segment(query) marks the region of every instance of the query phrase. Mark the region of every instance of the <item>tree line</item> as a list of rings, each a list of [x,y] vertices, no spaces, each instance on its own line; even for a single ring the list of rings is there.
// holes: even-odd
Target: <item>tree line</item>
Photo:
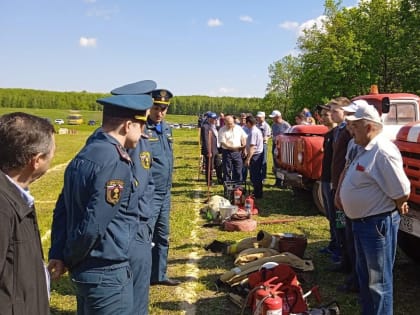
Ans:
[[[40,90],[0,88],[0,107],[6,108],[30,108],[53,109],[85,110],[94,111],[102,110],[102,105],[98,104],[96,100],[103,97],[110,96],[110,94],[93,93],[83,92],[61,92]],[[264,98],[247,98],[225,97],[193,96],[174,96],[171,101],[171,105],[168,110],[169,114],[190,115],[196,115],[210,111],[237,114],[244,112],[249,112],[253,113],[257,111],[266,109],[268,111],[272,109],[265,105]]]
[[[195,115],[209,111],[237,114],[244,112],[255,113],[262,110],[268,113],[275,109],[279,109],[287,120],[293,121],[294,115],[304,107],[313,108],[317,105],[327,103],[332,97],[343,96],[352,97],[368,93],[372,84],[378,85],[380,92],[409,92],[420,95],[420,0],[361,0],[357,7],[348,8],[342,7],[341,0],[325,0],[324,18],[322,23],[304,31],[297,41],[299,56],[287,55],[268,66],[267,94],[261,98],[214,97],[196,95],[192,96],[174,96],[168,113],[174,114]],[[0,107],[25,108],[46,108],[92,110],[101,110],[102,106],[96,103],[96,99],[110,95],[101,93],[44,91],[24,89],[0,89]]]

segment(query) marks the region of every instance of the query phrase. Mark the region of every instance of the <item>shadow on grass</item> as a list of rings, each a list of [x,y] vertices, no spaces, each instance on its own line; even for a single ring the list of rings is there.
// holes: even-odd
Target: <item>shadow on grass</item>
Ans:
[[[294,216],[300,216],[317,215],[319,213],[312,199],[312,195],[308,192],[300,191],[295,191],[288,189],[271,189],[273,188],[264,190],[264,197],[260,199],[257,199],[255,203],[260,210],[259,216],[263,217],[267,217],[278,214]]]
[[[192,141],[184,140],[186,141],[181,141],[176,144],[179,144],[181,146],[186,145],[197,146],[198,148],[198,141]]]

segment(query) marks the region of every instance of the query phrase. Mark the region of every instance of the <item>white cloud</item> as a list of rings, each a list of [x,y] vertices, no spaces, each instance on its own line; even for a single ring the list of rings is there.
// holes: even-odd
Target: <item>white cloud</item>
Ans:
[[[253,23],[253,18],[249,16],[240,16],[240,21],[249,23]]]
[[[211,27],[218,27],[224,24],[217,18],[213,19],[214,18],[210,19],[209,19],[207,23],[208,26]]]
[[[97,40],[96,38],[80,37],[79,41],[79,45],[82,47],[96,47]]]
[[[280,24],[279,25],[280,28],[288,30],[295,30],[299,28],[299,23],[297,22],[290,21],[286,21]]]
[[[321,15],[315,19],[312,19],[304,22],[300,24],[298,22],[292,21],[286,21],[280,24],[279,23],[279,27],[283,29],[292,31],[296,31],[299,36],[303,35],[303,31],[306,29],[311,29],[314,25],[318,29],[322,31],[323,29],[323,22],[325,21],[326,17],[325,15]]]
[[[89,3],[94,3],[97,1],[95,0],[84,0],[84,2]]]
[[[321,15],[315,19],[312,19],[307,21],[303,23],[299,26],[299,35],[303,35],[304,28],[305,29],[310,29],[314,26],[316,26],[316,28],[321,30],[322,32],[323,30],[323,22],[325,21],[326,17],[325,15]]]

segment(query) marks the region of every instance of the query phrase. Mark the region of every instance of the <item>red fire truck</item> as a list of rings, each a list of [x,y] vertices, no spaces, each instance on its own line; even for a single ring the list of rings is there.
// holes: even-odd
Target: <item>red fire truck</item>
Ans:
[[[400,129],[395,142],[401,153],[403,158],[404,169],[411,183],[411,192],[409,200],[410,209],[408,214],[402,216],[400,226],[398,240],[400,248],[409,256],[419,263],[420,261],[420,253],[419,249],[420,245],[420,122],[411,122]]]

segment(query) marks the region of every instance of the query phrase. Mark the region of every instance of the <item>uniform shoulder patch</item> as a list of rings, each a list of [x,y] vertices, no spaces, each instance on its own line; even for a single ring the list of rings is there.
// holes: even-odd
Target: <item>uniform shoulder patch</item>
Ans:
[[[151,165],[151,156],[150,152],[146,151],[144,151],[139,154],[140,161],[144,169],[150,169]]]
[[[107,181],[106,186],[106,201],[111,204],[114,205],[118,203],[121,197],[124,186],[124,182],[121,180],[114,179],[112,180]]]

